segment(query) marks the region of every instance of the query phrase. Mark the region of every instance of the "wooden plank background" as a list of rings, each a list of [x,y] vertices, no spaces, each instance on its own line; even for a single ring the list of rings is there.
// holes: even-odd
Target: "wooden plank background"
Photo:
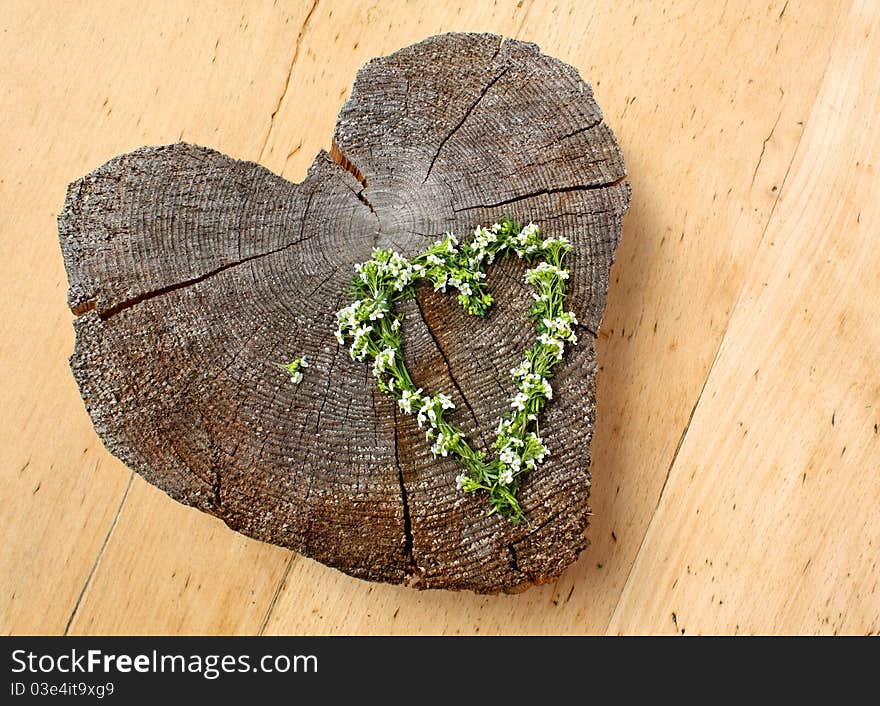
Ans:
[[[747,2],[406,1],[176,2],[0,2],[0,284],[5,315],[0,320],[0,532],[0,633],[443,633],[877,633],[880,628],[880,432],[880,120],[880,3],[798,0]],[[634,190],[600,337],[599,417],[595,440],[592,545],[557,582],[514,596],[482,597],[466,593],[424,592],[357,581],[292,553],[238,536],[217,520],[172,502],[107,453],[94,433],[66,364],[74,340],[55,222],[68,183],[120,152],[182,139],[258,162],[292,180],[300,180],[318,148],[328,148],[336,116],[362,63],[429,35],[450,30],[490,31],[530,41],[577,67],[590,83],[624,149]]]

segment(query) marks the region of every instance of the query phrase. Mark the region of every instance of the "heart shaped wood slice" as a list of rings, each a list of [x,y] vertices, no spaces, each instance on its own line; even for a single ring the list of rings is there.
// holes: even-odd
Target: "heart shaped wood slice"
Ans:
[[[337,123],[332,154],[319,153],[302,184],[290,183],[259,166],[187,144],[142,148],[113,160],[71,185],[58,224],[77,336],[71,366],[96,429],[110,451],[173,498],[212,514],[248,536],[293,549],[354,576],[427,588],[465,588],[480,592],[510,591],[557,576],[586,546],[596,363],[593,339],[603,315],[609,272],[630,195],[622,154],[587,85],[573,69],[529,44],[486,34],[448,34],[431,38],[362,67]],[[526,521],[516,525],[497,515],[487,516],[484,498],[456,491],[457,465],[453,459],[433,459],[415,420],[397,412],[393,399],[377,391],[369,366],[353,361],[334,338],[335,318],[356,263],[366,261],[375,245],[412,257],[446,230],[467,235],[476,224],[490,224],[505,215],[538,223],[544,232],[571,240],[569,305],[580,321],[579,341],[556,371],[553,399],[542,414],[541,433],[551,453],[518,491]],[[489,269],[497,302],[486,319],[475,321],[451,299],[422,286],[416,300],[403,304],[406,363],[421,385],[453,396],[456,422],[477,446],[486,448],[515,388],[508,375],[535,332],[527,314],[530,289],[522,281],[525,264],[509,257]],[[275,363],[303,356],[311,363],[298,386]]]

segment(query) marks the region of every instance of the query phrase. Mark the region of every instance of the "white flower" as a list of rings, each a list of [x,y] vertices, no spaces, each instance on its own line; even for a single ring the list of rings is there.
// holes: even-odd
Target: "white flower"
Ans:
[[[464,483],[467,478],[467,473],[462,471],[456,478],[456,489],[460,491],[463,489]]]
[[[512,407],[520,411],[523,411],[528,400],[528,395],[523,392],[519,392],[512,401],[511,406]]]
[[[528,359],[521,362],[517,367],[511,369],[510,374],[514,381],[518,381],[524,378],[529,374],[530,370],[530,363]]]
[[[287,364],[277,364],[290,375],[290,381],[294,384],[298,384],[302,381],[303,377],[302,369],[308,367],[308,364],[304,356],[295,359]]]
[[[537,235],[540,231],[539,227],[535,223],[530,222],[521,230],[520,236],[527,238]]]
[[[525,282],[529,284],[535,284],[540,281],[544,281],[548,278],[557,278],[565,280],[569,279],[569,274],[567,270],[555,266],[547,262],[540,262],[537,266],[526,271],[525,276]]]
[[[386,346],[375,358],[375,365],[382,373],[393,365],[395,357],[395,349]]]
[[[502,449],[499,455],[499,459],[504,467],[512,470],[513,471],[517,471],[521,468],[522,460],[519,454],[512,448],[510,444],[506,444]]]
[[[556,357],[557,359],[561,359],[564,351],[564,342],[548,334],[544,333],[537,338],[539,342],[544,345],[555,349]]]
[[[437,436],[435,443],[431,446],[431,451],[434,456],[438,456],[447,457],[450,450],[456,439],[456,435],[449,435],[441,431]]]
[[[350,354],[353,359],[364,360],[367,354],[367,350],[370,340],[368,335],[374,328],[370,325],[366,326],[359,326],[354,333],[354,339],[350,348]]]
[[[506,469],[500,474],[499,479],[500,482],[506,485],[510,485],[513,481],[513,474],[510,468]]]
[[[496,430],[496,435],[500,436],[504,433],[510,428],[511,424],[510,420],[503,418],[499,420],[498,426]]]
[[[406,413],[411,414],[414,404],[418,405],[421,401],[421,395],[422,389],[420,388],[414,392],[408,389],[404,389],[398,402],[399,408]]]
[[[439,403],[442,409],[454,409],[455,405],[452,400],[449,396],[443,393],[439,393],[436,397],[436,402]]]
[[[436,398],[430,398],[424,400],[417,416],[417,421],[420,428],[426,421],[430,422],[431,427],[436,428],[438,419],[435,409],[436,402]]]
[[[555,245],[560,245],[566,248],[570,249],[570,242],[566,238],[561,236],[553,237],[544,240],[541,247],[545,250],[551,249],[550,248]]]

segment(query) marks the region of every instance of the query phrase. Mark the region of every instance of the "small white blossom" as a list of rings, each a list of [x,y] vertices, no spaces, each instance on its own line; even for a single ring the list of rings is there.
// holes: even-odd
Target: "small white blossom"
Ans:
[[[559,339],[553,337],[545,333],[538,336],[538,341],[545,346],[555,349],[556,358],[561,360],[564,350],[564,342]]]
[[[289,374],[291,383],[298,384],[302,381],[303,377],[302,369],[308,367],[308,363],[304,355],[303,357],[297,358],[287,364],[276,364]]]
[[[570,243],[565,237],[558,236],[543,240],[542,247],[544,250],[548,250],[553,246],[557,245],[570,249]]]
[[[406,413],[411,414],[414,404],[417,405],[421,403],[421,395],[422,389],[420,388],[414,392],[408,389],[404,389],[398,402],[399,408]]]
[[[535,284],[541,281],[546,281],[547,278],[557,278],[565,280],[569,279],[569,274],[567,270],[555,266],[547,262],[540,262],[537,266],[526,271],[525,278],[525,282],[529,284]]]
[[[454,437],[448,435],[441,431],[438,434],[436,440],[432,446],[431,451],[434,456],[438,456],[447,457],[450,449],[454,441]]]
[[[436,401],[441,405],[442,409],[454,409],[455,405],[452,400],[449,396],[443,393],[439,393],[436,397]]]
[[[531,367],[530,361],[527,359],[521,362],[517,367],[511,369],[510,374],[514,381],[518,381],[524,379],[529,374]]]

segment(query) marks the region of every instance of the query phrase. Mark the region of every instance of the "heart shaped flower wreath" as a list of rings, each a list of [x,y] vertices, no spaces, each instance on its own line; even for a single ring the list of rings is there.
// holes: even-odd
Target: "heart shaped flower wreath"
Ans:
[[[341,345],[349,340],[352,359],[373,361],[373,371],[380,391],[394,395],[401,411],[416,415],[419,427],[427,426],[426,433],[434,456],[454,456],[465,468],[456,479],[457,487],[467,493],[488,492],[491,513],[498,512],[518,523],[524,515],[516,496],[522,478],[549,454],[539,434],[539,415],[552,394],[552,368],[562,360],[566,343],[577,344],[575,313],[565,310],[568,271],[561,266],[571,246],[565,238],[542,238],[540,228],[531,222],[524,227],[508,217],[488,228],[476,227],[471,240],[461,243],[451,234],[433,244],[427,251],[409,260],[391,249],[374,249],[372,259],[358,265],[349,293],[354,301],[337,313],[338,328],[336,334]],[[395,302],[416,297],[415,286],[421,278],[430,281],[436,291],[446,291],[449,286],[458,291],[457,299],[469,314],[483,316],[494,301],[485,284],[486,269],[496,258],[512,252],[529,262],[544,260],[526,272],[525,281],[535,287],[530,312],[536,327],[536,341],[510,374],[518,390],[511,402],[511,411],[499,420],[494,445],[498,457],[488,460],[485,452],[473,450],[460,429],[445,419],[446,412],[456,407],[449,396],[441,392],[431,395],[415,385],[407,369],[402,352],[401,317],[394,311]]]

